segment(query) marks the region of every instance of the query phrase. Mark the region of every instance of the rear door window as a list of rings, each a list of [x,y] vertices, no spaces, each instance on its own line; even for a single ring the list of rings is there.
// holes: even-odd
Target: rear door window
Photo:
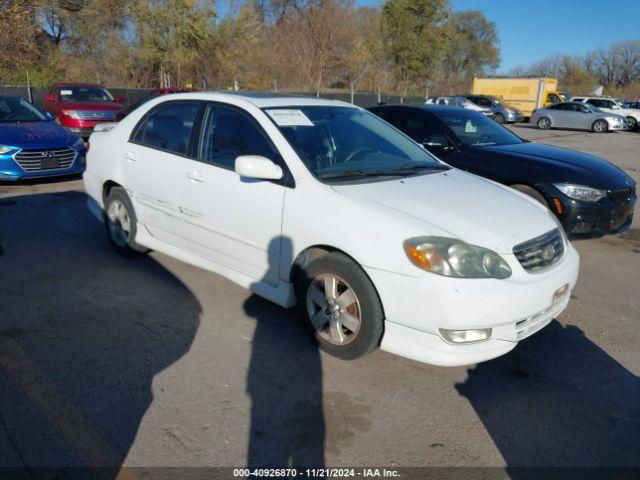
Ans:
[[[170,101],[162,104],[151,111],[138,125],[132,138],[133,142],[152,148],[185,156],[189,155],[193,128],[199,112],[202,107],[202,102],[186,101]]]

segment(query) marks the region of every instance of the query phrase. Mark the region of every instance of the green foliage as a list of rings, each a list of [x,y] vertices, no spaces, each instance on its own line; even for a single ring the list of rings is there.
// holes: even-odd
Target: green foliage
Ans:
[[[448,2],[444,0],[389,0],[382,6],[382,33],[386,46],[392,73],[397,81],[407,90],[410,84],[424,84],[431,75],[443,48],[445,40],[442,35],[442,25],[448,14]]]

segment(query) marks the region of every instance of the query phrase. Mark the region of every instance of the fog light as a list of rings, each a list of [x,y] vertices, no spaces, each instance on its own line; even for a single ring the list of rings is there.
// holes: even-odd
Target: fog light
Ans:
[[[492,332],[492,328],[487,328],[488,329],[459,330],[439,329],[440,333],[445,340],[451,343],[468,343],[484,341],[489,339]]]

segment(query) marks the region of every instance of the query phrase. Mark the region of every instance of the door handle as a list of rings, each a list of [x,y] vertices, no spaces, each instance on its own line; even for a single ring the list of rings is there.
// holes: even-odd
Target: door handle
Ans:
[[[200,172],[194,171],[186,174],[186,177],[192,182],[197,183],[201,183],[205,181],[202,177]]]
[[[134,154],[130,152],[126,153],[128,154],[125,154],[125,159],[130,162],[136,162],[137,160]]]

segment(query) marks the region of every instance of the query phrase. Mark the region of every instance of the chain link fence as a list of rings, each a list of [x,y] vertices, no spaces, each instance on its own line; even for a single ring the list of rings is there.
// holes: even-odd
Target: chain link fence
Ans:
[[[420,97],[405,97],[398,95],[382,93],[358,92],[341,92],[321,91],[319,95],[320,98],[340,100],[354,104],[363,107],[367,107],[375,105],[381,102],[390,104],[401,103],[424,103],[424,98]],[[152,92],[153,89],[108,87],[108,90],[115,96],[122,96],[125,100],[125,105],[129,105]],[[13,96],[20,96],[29,99],[29,92],[27,86],[12,86],[0,85],[0,95]],[[52,90],[45,87],[31,87],[31,93],[32,103],[38,106],[42,107],[44,102],[44,96]],[[317,92],[283,92],[278,92],[279,95],[296,95],[310,97],[318,97]]]

